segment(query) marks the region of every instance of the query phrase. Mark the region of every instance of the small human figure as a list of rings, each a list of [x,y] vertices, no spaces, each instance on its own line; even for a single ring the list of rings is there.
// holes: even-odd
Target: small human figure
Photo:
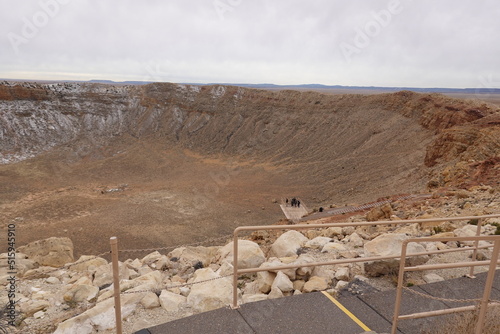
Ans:
[[[323,207],[320,207],[319,210],[319,212],[323,212],[324,208],[323,210]]]
[[[297,200],[297,207],[300,207],[300,200]]]
[[[286,206],[288,206],[289,200],[290,199],[286,198]]]

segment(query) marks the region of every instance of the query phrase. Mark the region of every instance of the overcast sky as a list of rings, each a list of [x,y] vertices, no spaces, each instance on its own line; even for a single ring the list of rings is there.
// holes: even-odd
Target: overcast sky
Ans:
[[[133,80],[204,83],[251,83],[306,84],[407,87],[500,88],[500,3],[496,0],[289,0],[176,0],[153,1],[109,0],[46,0],[28,1],[0,0],[0,78],[77,80],[106,79],[118,81]]]

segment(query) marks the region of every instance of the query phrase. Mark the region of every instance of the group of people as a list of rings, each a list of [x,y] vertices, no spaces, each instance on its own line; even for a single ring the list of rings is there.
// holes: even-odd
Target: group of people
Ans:
[[[291,199],[290,203],[292,207],[300,207],[300,200],[299,200],[294,197],[294,198]],[[289,203],[289,199],[287,198],[286,198],[286,205],[287,207]]]

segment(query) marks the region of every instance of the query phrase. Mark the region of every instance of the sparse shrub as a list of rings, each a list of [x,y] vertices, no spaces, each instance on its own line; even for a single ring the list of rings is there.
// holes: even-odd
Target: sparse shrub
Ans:
[[[436,227],[433,227],[434,234],[444,233],[443,232],[445,231],[441,228],[443,227],[438,226],[434,226]]]

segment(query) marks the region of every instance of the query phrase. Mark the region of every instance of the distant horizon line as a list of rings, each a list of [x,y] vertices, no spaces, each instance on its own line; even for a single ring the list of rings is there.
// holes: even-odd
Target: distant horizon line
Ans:
[[[388,90],[392,91],[399,90],[408,90],[420,92],[463,92],[461,93],[469,92],[481,94],[490,93],[500,93],[500,88],[488,87],[472,88],[468,87],[464,88],[434,87],[421,87],[399,86],[360,86],[338,85],[331,85],[315,83],[311,84],[285,84],[263,83],[238,83],[216,82],[203,83],[181,82],[155,81],[144,81],[136,80],[118,81],[103,79],[81,80],[65,80],[43,79],[16,79],[0,78],[0,81],[15,82],[55,83],[99,83],[104,84],[135,85],[144,85],[156,83],[166,83],[190,85],[207,86],[215,85],[234,86],[253,88],[294,88],[337,89],[356,89],[379,90]]]

